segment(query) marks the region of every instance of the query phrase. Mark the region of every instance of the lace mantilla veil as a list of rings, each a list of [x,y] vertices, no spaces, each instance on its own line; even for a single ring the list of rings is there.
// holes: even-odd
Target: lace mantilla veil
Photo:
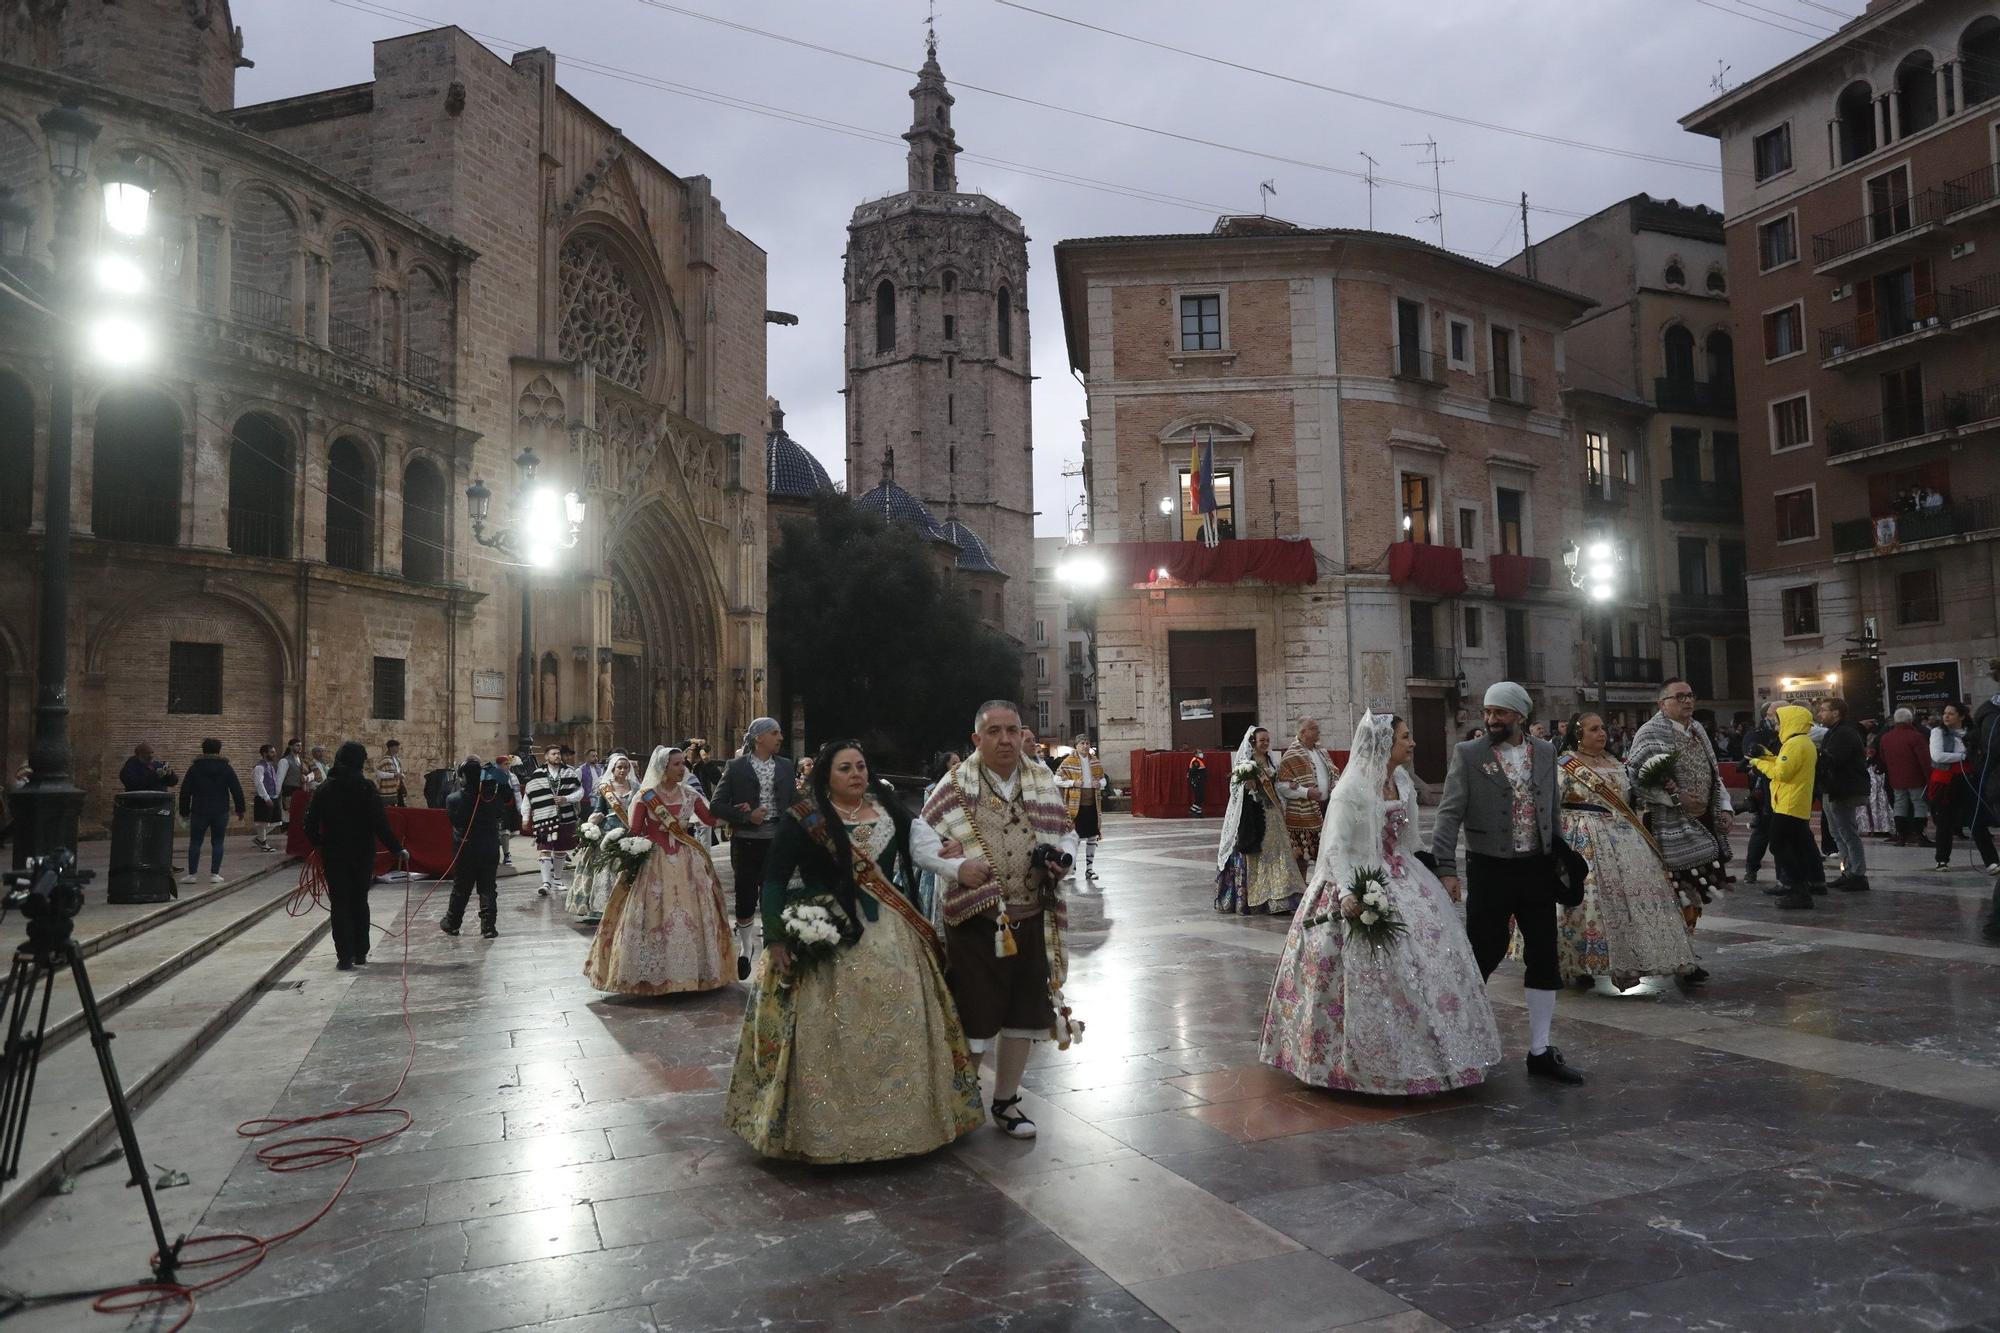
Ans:
[[[1230,795],[1218,849],[1217,864],[1218,871],[1226,868],[1229,858],[1235,847],[1246,790],[1245,785],[1235,782],[1234,773],[1238,766],[1253,761],[1255,734],[1263,728],[1253,724],[1246,731],[1233,755],[1230,770]]]
[[[1325,817],[1314,882],[1329,881],[1337,891],[1344,888],[1357,868],[1382,866],[1383,821],[1386,802],[1381,793],[1390,775],[1388,761],[1394,742],[1394,717],[1365,712],[1355,729],[1348,761],[1332,793]]]

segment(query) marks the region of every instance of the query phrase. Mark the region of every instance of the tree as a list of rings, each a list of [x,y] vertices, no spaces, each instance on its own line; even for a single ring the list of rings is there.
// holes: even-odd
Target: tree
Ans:
[[[857,508],[845,496],[823,495],[809,517],[784,522],[783,541],[770,560],[770,653],[789,694],[803,701],[811,744],[851,737],[862,741],[876,770],[899,765],[912,772],[939,749],[964,746],[978,704],[990,698],[1019,698],[1021,648],[976,618],[966,597],[937,573],[925,541],[914,531]]]

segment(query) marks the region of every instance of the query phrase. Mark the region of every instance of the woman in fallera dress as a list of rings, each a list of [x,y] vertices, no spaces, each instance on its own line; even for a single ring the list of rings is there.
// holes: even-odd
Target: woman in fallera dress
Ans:
[[[1238,914],[1284,914],[1293,911],[1305,888],[1283,824],[1282,801],[1304,794],[1301,789],[1277,781],[1275,762],[1270,755],[1270,731],[1254,726],[1247,730],[1233,757],[1229,779],[1229,802],[1218,847],[1216,911]],[[1255,771],[1250,777],[1237,776],[1247,766]]]
[[[657,747],[630,808],[630,831],[654,844],[636,872],[621,878],[611,893],[583,969],[588,981],[601,990],[637,996],[716,989],[734,981],[735,948],[729,927],[732,919],[708,850],[693,831],[696,826],[716,823],[704,800],[687,787],[685,753],[677,748]]]
[[[573,876],[565,900],[565,910],[587,922],[600,920],[607,900],[620,875],[617,861],[599,852],[605,841],[629,834],[630,805],[638,787],[631,758],[621,752],[612,752],[591,797],[591,809],[584,826],[598,830],[594,838],[586,830],[579,830],[588,859],[585,867]]]
[[[842,741],[823,747],[813,770],[809,796],[782,817],[768,863],[762,898],[766,947],[756,966],[725,1110],[726,1124],[761,1154],[819,1163],[872,1162],[929,1152],[984,1124],[980,1085],[943,973],[943,946],[914,900],[916,873],[910,842],[911,817],[886,783],[871,781],[865,755],[856,742]],[[825,906],[842,934],[832,957],[795,969],[782,912],[790,905]]]
[[[1313,881],[1293,921],[1272,989],[1261,1041],[1261,1060],[1313,1086],[1380,1095],[1415,1096],[1478,1084],[1502,1055],[1495,1020],[1454,899],[1417,856],[1421,846],[1416,785],[1405,767],[1413,748],[1408,728],[1399,718],[1364,713],[1328,808]],[[1406,932],[1381,948],[1347,934],[1347,919],[1360,916],[1362,905],[1350,892],[1356,870],[1377,870],[1391,911]]]
[[[1564,839],[1590,867],[1581,905],[1559,910],[1557,925],[1558,963],[1564,984],[1593,984],[1601,993],[1617,995],[1650,975],[1683,975],[1694,971],[1697,964],[1671,876],[1637,813],[1626,765],[1608,752],[1606,727],[1599,714],[1584,712],[1571,719],[1559,765],[1560,828]],[[1518,932],[1513,956],[1520,957]]]

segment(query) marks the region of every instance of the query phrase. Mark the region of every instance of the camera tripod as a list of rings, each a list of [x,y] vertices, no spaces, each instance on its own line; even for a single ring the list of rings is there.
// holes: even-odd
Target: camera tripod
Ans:
[[[74,930],[73,915],[81,903],[81,885],[93,872],[75,870],[73,855],[59,853],[32,868],[10,901],[19,905],[28,920],[26,941],[15,950],[6,998],[7,1024],[4,1048],[0,1048],[0,1183],[17,1177],[38,1067],[43,1050],[55,978],[65,963],[73,979],[131,1176],[129,1184],[140,1190],[156,1244],[152,1269],[160,1282],[173,1282],[181,1242],[168,1243],[122,1084],[109,1046],[113,1035],[106,1032]]]

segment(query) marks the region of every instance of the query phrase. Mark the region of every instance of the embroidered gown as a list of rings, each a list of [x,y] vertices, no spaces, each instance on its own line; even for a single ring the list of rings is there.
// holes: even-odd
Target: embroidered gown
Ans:
[[[1380,857],[1391,907],[1408,931],[1385,949],[1348,939],[1338,897],[1354,867],[1343,863],[1332,840],[1324,840],[1312,885],[1294,918],[1272,989],[1260,1045],[1261,1060],[1313,1086],[1381,1095],[1416,1096],[1479,1084],[1502,1055],[1494,1015],[1457,910],[1440,881],[1416,858],[1420,840],[1414,782],[1404,770],[1396,771],[1398,800],[1380,802]]]
[[[872,1162],[930,1152],[985,1122],[979,1083],[939,962],[931,947],[897,911],[877,903],[864,883],[857,892],[864,927],[857,941],[793,979],[775,970],[768,950],[757,963],[725,1107],[725,1123],[762,1155],[821,1163]],[[784,939],[778,914],[786,903],[812,901],[834,906],[831,893],[815,889],[830,867],[793,814],[786,814],[772,849],[764,891],[765,939],[774,943]],[[854,846],[870,855],[892,884],[894,824],[871,803],[869,817],[847,827]]]
[[[1562,836],[1589,866],[1583,902],[1576,908],[1559,908],[1557,927],[1558,964],[1564,984],[1595,976],[1676,975],[1692,971],[1697,965],[1672,880],[1654,844],[1634,815],[1629,773],[1614,760],[1595,768],[1573,751],[1560,757],[1559,774]],[[1520,935],[1516,930],[1512,954],[1521,957]]]
[[[1285,823],[1272,765],[1263,762],[1263,776],[1240,786],[1240,800],[1245,806],[1254,801],[1263,809],[1264,837],[1255,853],[1242,851],[1239,828],[1225,823],[1225,837],[1235,836],[1234,843],[1223,858],[1217,874],[1216,911],[1238,914],[1286,914],[1298,904],[1304,885]]]
[[[600,841],[580,838],[580,843],[592,855],[592,863],[574,875],[566,891],[564,906],[568,912],[586,921],[600,920],[607,901],[621,873],[616,862],[607,857],[597,857]],[[593,798],[593,813],[605,816],[599,826],[604,840],[626,837],[629,832],[624,817],[623,794],[615,795],[608,786],[600,784]]]
[[[683,788],[642,793],[632,808],[632,831],[655,844],[637,872],[620,880],[612,890],[583,969],[590,984],[601,990],[632,995],[652,995],[714,989],[734,981],[735,953],[730,926],[732,918],[708,852],[690,830],[689,822],[715,823],[704,800]]]

